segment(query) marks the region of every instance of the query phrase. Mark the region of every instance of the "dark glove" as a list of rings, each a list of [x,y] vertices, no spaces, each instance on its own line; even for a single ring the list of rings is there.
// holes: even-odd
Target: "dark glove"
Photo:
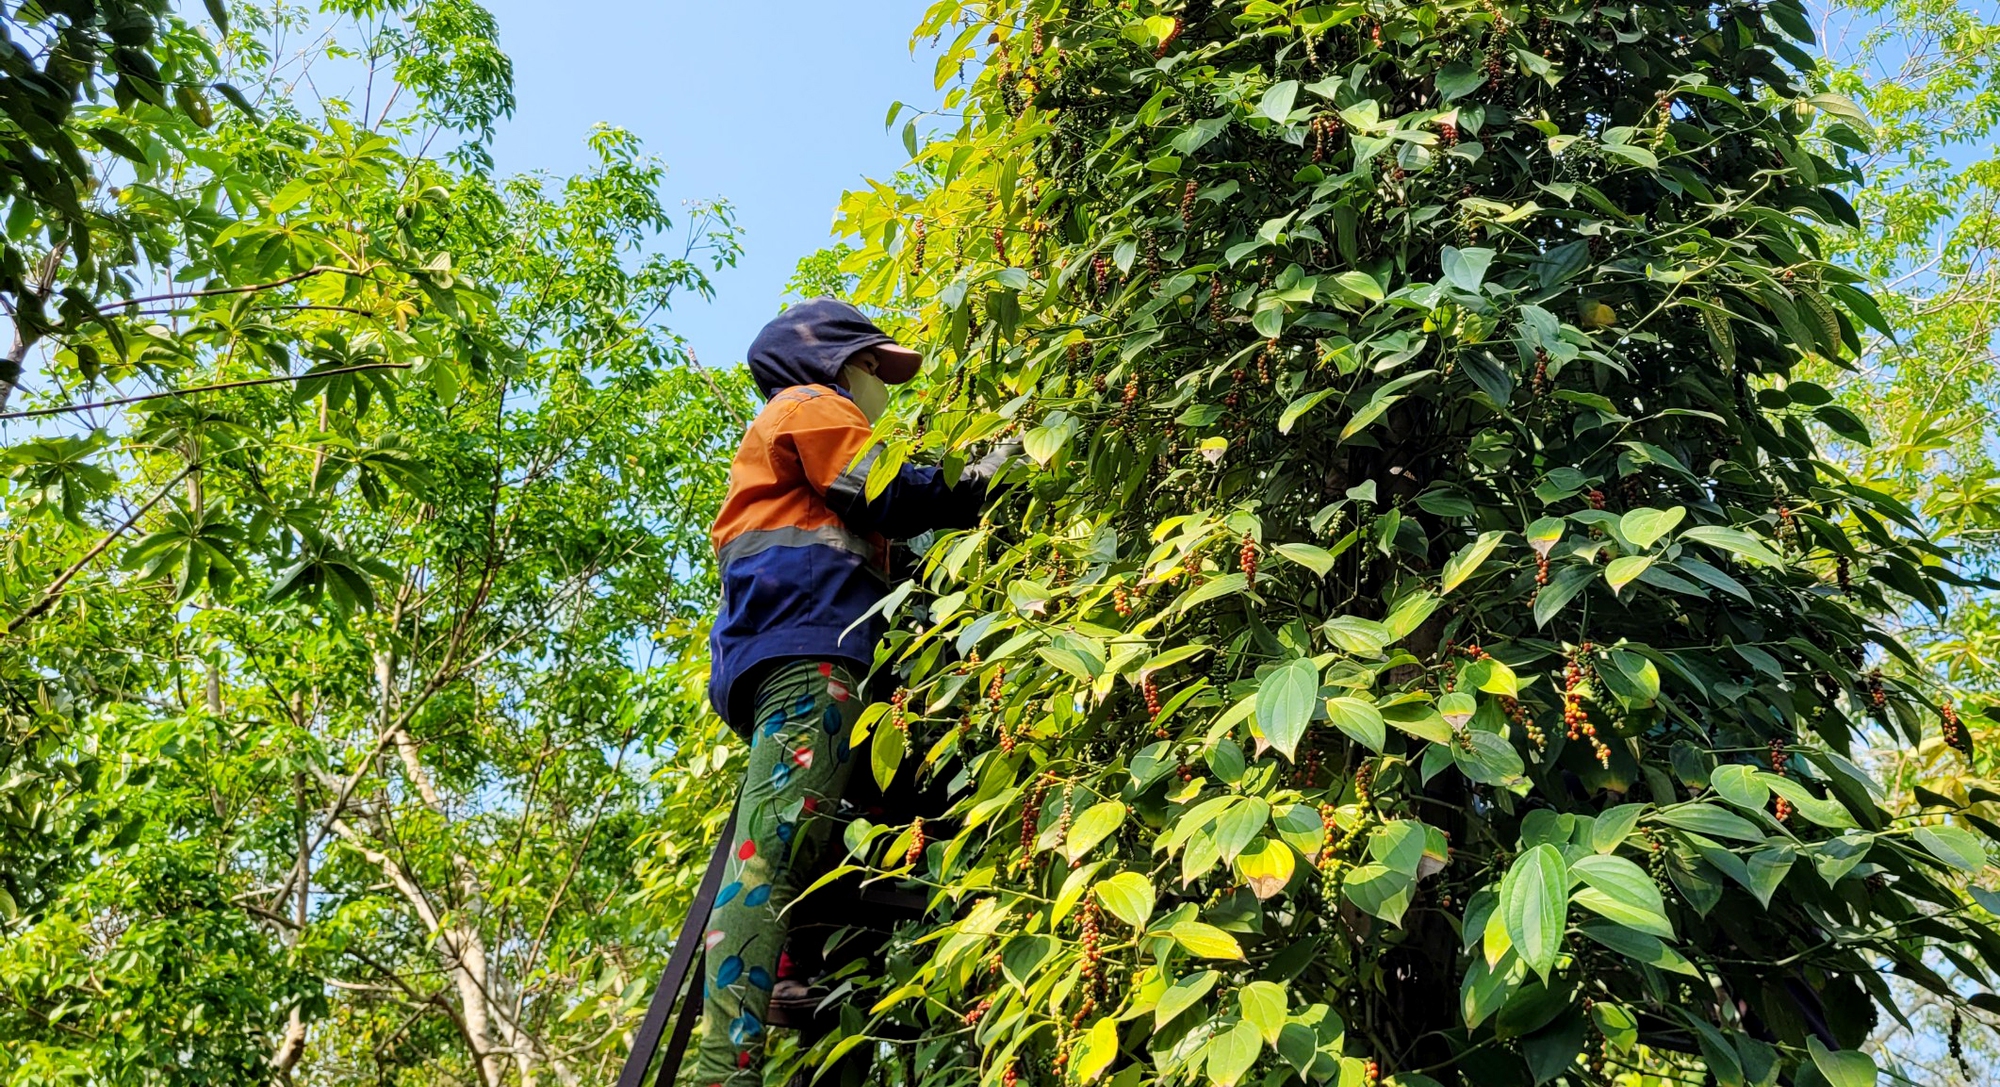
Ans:
[[[1002,474],[1009,465],[1023,456],[1023,444],[1020,438],[1008,438],[997,444],[981,458],[967,465],[961,474],[961,484],[973,483],[983,490],[989,490],[993,481]]]

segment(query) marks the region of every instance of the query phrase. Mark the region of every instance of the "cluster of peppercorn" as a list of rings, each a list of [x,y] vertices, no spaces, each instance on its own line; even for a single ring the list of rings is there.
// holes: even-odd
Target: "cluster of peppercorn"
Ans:
[[[1499,700],[1505,715],[1514,726],[1520,729],[1538,754],[1546,747],[1546,737],[1543,731],[1536,723],[1531,712],[1515,697],[1502,695]]]
[[[1671,896],[1674,892],[1669,878],[1668,865],[1668,852],[1664,833],[1655,828],[1645,828],[1642,832],[1647,842],[1648,858],[1648,873],[1663,896]]]
[[[1114,428],[1122,430],[1129,428],[1140,396],[1140,376],[1135,372],[1128,377],[1121,395],[1119,406],[1112,422]]]
[[[1105,980],[1102,973],[1101,912],[1097,902],[1092,900],[1085,903],[1080,912],[1079,929],[1079,990],[1082,994],[1080,1005],[1071,1022],[1072,1028],[1082,1023],[1096,1008]]]
[[[1965,1053],[1963,1041],[1963,1019],[1960,1011],[1954,1007],[1949,1021],[1947,1038],[1949,1055],[1958,1068],[1962,1076],[1968,1083],[1972,1082],[1973,1072]]]
[[[1969,730],[1965,728],[1955,705],[1947,700],[1940,706],[1941,726],[1942,736],[1946,745],[1970,760],[1973,755],[1973,746]]]
[[[1035,862],[1036,848],[1041,812],[1045,798],[1054,781],[1053,777],[1045,772],[1037,778],[1024,800],[1021,812],[1019,865],[1025,869]]]
[[[1585,642],[1569,655],[1564,672],[1563,703],[1563,716],[1568,739],[1576,741],[1588,738],[1599,764],[1608,769],[1611,758],[1611,749],[1598,735],[1596,727],[1583,707],[1585,697],[1593,697],[1595,673],[1590,657],[1595,647],[1589,642]]]
[[[1770,764],[1773,773],[1781,777],[1786,777],[1787,754],[1783,740],[1773,737],[1768,743]],[[1793,813],[1793,804],[1782,795],[1775,798],[1774,815],[1779,823],[1787,823]]]
[[[1337,117],[1331,114],[1323,114],[1314,117],[1309,123],[1307,137],[1311,147],[1311,161],[1316,164],[1322,163],[1333,148],[1335,141],[1341,130],[1341,124]]]
[[[903,734],[907,738],[909,731],[907,708],[910,692],[907,688],[900,687],[892,693],[889,702],[889,719],[891,726]]]

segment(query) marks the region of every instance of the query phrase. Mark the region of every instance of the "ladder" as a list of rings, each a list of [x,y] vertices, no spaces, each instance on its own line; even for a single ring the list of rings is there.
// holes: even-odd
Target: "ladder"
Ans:
[[[703,876],[618,1079],[616,1087],[644,1087],[665,1036],[666,1048],[653,1081],[654,1087],[671,1087],[680,1068],[694,1028],[702,1013],[701,984],[705,954],[703,932],[721,884],[734,834],[736,812],[732,807]],[[899,922],[921,918],[928,904],[925,894],[884,883],[864,884],[854,875],[815,891],[812,927],[847,927],[885,935]],[[832,1026],[816,1010],[796,1011],[774,1004],[766,1018],[768,1026],[800,1030],[809,1037],[823,1036]],[[841,859],[838,844],[823,851],[822,863],[828,870]],[[666,1034],[669,1017],[673,1017],[672,1034]],[[805,926],[795,925],[793,935]],[[893,798],[908,803],[909,797]]]

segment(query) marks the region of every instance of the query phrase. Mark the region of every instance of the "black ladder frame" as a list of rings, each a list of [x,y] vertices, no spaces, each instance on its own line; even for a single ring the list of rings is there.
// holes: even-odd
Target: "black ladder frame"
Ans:
[[[617,1087],[642,1087],[676,1000],[687,990],[654,1085],[670,1085],[678,1071],[695,1024],[703,1011],[699,985],[689,987],[689,977],[699,977],[705,955],[703,933],[722,880],[734,834],[737,811],[732,807],[663,974],[658,983],[617,1082]]]

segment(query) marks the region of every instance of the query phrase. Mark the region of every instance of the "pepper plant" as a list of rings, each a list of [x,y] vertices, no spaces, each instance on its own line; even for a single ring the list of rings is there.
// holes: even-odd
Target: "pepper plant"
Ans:
[[[907,122],[912,169],[843,201],[855,294],[931,348],[929,383],[902,403],[873,472],[1018,432],[1033,463],[978,529],[932,541],[890,603],[901,619],[876,661],[896,696],[863,719],[874,775],[926,774],[952,794],[948,818],[908,827],[852,825],[848,863],[933,886],[932,914],[859,990],[822,1060],[877,1038],[911,1038],[926,1083],[1401,1084],[1871,1084],[1878,1072],[1860,1045],[1881,1016],[1900,1017],[1889,973],[1962,1004],[1939,961],[1982,983],[2000,960],[1983,820],[1890,816],[1861,749],[1964,738],[1884,619],[1943,606],[1958,573],[1917,512],[1816,452],[1828,433],[1865,444],[1866,427],[1801,370],[1855,364],[1866,329],[1889,332],[1857,275],[1823,259],[1819,230],[1856,221],[1843,196],[1868,120],[1812,77],[1811,25],[1800,3],[1188,3],[940,0],[918,31],[940,39],[941,112]]]

